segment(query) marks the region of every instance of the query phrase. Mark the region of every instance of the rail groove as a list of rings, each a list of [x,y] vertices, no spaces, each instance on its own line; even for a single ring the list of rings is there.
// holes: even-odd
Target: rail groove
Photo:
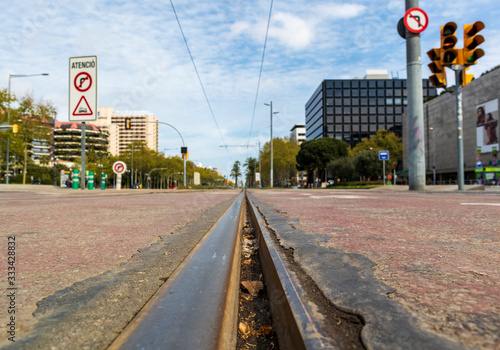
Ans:
[[[115,340],[109,349],[235,349],[237,336],[238,300],[239,290],[241,238],[245,208],[249,211],[252,224],[258,240],[259,256],[262,265],[265,285],[269,296],[275,332],[281,349],[325,349],[338,348],[332,340],[322,332],[317,311],[304,297],[304,292],[294,273],[288,268],[285,259],[275,245],[256,208],[243,191],[222,217],[135,318]]]

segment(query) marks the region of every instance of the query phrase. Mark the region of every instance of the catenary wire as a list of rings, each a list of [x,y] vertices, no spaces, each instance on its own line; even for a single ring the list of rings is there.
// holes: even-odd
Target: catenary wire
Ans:
[[[256,92],[253,110],[250,129],[247,145],[247,147],[250,143],[251,135],[252,137],[253,125],[256,111],[256,107],[259,93],[262,74],[265,56],[266,50],[269,31],[272,13],[273,4],[273,0],[271,0],[267,25],[265,38],[264,43],[259,74]],[[248,146],[247,148],[247,157],[248,155]]]
[[[176,19],[184,41],[189,55],[195,71],[200,85],[202,89],[204,95],[211,114],[216,126],[223,144],[226,145],[226,144],[221,131],[214,113],[209,99],[203,84],[199,73],[193,57],[183,30],[172,0],[169,0]],[[231,154],[226,146],[226,150],[230,159],[232,159]]]

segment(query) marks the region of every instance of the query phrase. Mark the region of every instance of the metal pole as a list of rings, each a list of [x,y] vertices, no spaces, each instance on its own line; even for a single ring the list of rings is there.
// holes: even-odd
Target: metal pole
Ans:
[[[7,138],[7,146],[6,155],[7,159],[6,170],[6,184],[9,184],[9,173],[10,153],[10,133]],[[9,75],[8,88],[8,120],[7,122],[10,126],[10,104],[11,84],[11,75]]]
[[[130,188],[132,189],[133,187],[134,179],[133,162],[133,156],[134,146],[134,142],[132,139],[131,150],[131,176],[130,180],[131,180]]]
[[[57,120],[57,114],[54,114],[53,121],[54,124],[53,129],[53,147],[52,151],[53,167],[53,177],[54,177],[53,181],[53,185],[56,186],[57,186],[57,179],[56,164],[55,145],[55,132]]]
[[[270,143],[271,141],[270,148],[270,187],[273,188],[273,114],[272,101],[270,101]]]
[[[436,185],[436,175],[435,158],[435,135],[436,134],[432,133],[433,143],[433,184]]]
[[[86,171],[85,166],[86,144],[86,124],[85,122],[81,122],[81,172],[81,189],[85,191],[85,181],[86,183],[85,175]]]
[[[259,188],[262,188],[262,175],[261,168],[262,170],[261,165],[261,144],[259,140],[259,171],[260,175],[259,180]]]
[[[424,145],[425,135],[423,112],[422,76],[421,67],[421,58],[420,35],[412,33],[406,29],[407,67],[407,87],[408,93],[407,122],[409,145],[409,162],[408,166],[409,172],[409,190],[425,190],[425,149]],[[406,10],[419,6],[419,0],[406,0]]]
[[[385,187],[386,183],[386,179],[385,166],[385,160],[383,160],[383,184]]]
[[[458,177],[457,175],[458,183],[458,190],[464,190],[464,161],[463,138],[463,128],[462,105],[462,87],[460,83],[459,83],[463,69],[462,65],[454,68],[455,72],[456,99],[456,106],[457,128],[457,141],[458,163]]]

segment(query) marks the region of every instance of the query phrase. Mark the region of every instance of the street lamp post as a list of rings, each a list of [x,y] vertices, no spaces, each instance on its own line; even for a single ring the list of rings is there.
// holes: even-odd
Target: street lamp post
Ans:
[[[270,106],[270,187],[273,188],[273,114],[277,114],[280,112],[275,112],[273,113],[272,101],[269,102],[271,103],[264,103],[265,105]]]
[[[9,74],[8,87],[8,112],[7,110],[8,118],[7,123],[10,124],[10,106],[11,84],[11,79],[14,78],[19,78],[37,76],[47,76],[50,74],[46,73],[42,73],[38,74],[31,74],[27,75],[15,74]],[[9,179],[10,147],[10,137],[8,137],[7,140],[7,145],[6,156],[7,160],[6,169],[6,184],[9,184]]]
[[[433,184],[435,187],[436,183],[436,179],[435,156],[435,137],[434,133],[432,133],[433,147]],[[432,131],[435,129],[432,127],[430,127],[429,130]]]

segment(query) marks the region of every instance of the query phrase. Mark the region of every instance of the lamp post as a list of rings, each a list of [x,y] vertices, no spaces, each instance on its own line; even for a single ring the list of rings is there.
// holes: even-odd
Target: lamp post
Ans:
[[[433,153],[433,184],[435,187],[436,183],[436,177],[435,160],[435,137],[434,133],[432,133]],[[434,130],[434,127],[430,127],[429,130],[432,131]]]
[[[273,114],[277,114],[280,112],[275,112],[273,113],[272,101],[269,102],[271,103],[264,103],[265,105],[270,106],[270,187],[273,188]]]
[[[10,106],[11,84],[11,79],[14,78],[19,78],[37,76],[47,76],[50,74],[46,73],[41,73],[39,74],[31,74],[27,75],[15,74],[9,74],[8,87],[8,99],[9,97],[8,104],[8,118],[7,123],[10,124]],[[7,140],[7,147],[6,156],[7,160],[6,171],[6,184],[9,184],[9,178],[10,146],[10,137],[8,137]]]

